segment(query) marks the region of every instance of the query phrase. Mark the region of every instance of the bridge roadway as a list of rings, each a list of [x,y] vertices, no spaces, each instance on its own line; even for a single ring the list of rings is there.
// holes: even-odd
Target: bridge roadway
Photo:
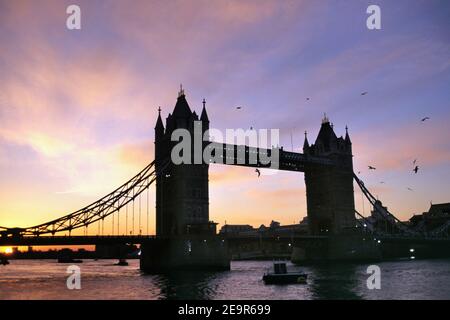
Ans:
[[[115,236],[110,236],[39,236],[35,237],[31,236],[17,237],[0,238],[0,246],[35,246],[58,245],[85,245],[108,244],[139,244],[146,241],[150,241],[156,237],[154,236],[141,235],[119,236]]]
[[[17,237],[0,237],[0,246],[49,246],[72,245],[122,244],[139,244],[150,241],[155,240],[156,236],[152,235],[104,236],[91,236],[41,236],[35,237],[31,236]],[[282,233],[284,234],[268,234],[264,235],[256,234],[241,235],[235,234],[221,235],[223,234],[216,235],[220,239],[226,239],[231,242],[242,242],[256,240],[272,240],[287,241],[295,243],[314,240],[328,240],[328,236],[296,234]],[[393,235],[388,237],[384,236],[377,237],[376,240],[380,240],[384,243],[419,243],[428,244],[433,243],[450,244],[450,238],[433,238],[405,237]],[[190,238],[208,238],[211,236],[193,235]],[[367,237],[368,241],[375,235],[367,235],[361,234],[360,237]]]
[[[267,149],[252,147],[245,145],[238,145],[213,142],[204,142],[203,148],[211,148],[213,158],[216,154],[215,150],[221,150],[221,156],[218,156],[219,160],[219,163],[232,165],[261,168],[270,168],[279,170],[304,172],[307,164],[312,165],[333,166],[337,164],[326,157],[306,155],[301,153],[287,151],[280,148]],[[280,152],[278,157],[271,158],[274,151]],[[211,158],[208,163],[215,163]],[[266,162],[269,158],[272,162]]]
[[[0,238],[0,246],[36,246],[59,245],[85,245],[108,244],[139,244],[150,241],[155,240],[157,236],[151,235],[140,235],[118,236],[110,235],[112,236],[44,236],[32,237],[34,236]],[[218,239],[226,239],[232,241],[241,241],[258,239],[265,240],[292,240],[296,241],[309,240],[327,239],[327,236],[288,235],[235,235],[218,235]],[[196,235],[190,237],[203,239],[205,236]],[[206,236],[208,239],[210,236]]]

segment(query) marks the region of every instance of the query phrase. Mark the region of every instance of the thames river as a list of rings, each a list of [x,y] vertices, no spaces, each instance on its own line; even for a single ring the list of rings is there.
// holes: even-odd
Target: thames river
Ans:
[[[369,276],[366,271],[369,264],[342,264],[298,267],[288,264],[289,271],[300,270],[308,274],[307,284],[289,285],[265,285],[262,281],[262,275],[272,266],[272,261],[234,261],[231,265],[231,271],[206,273],[194,272],[181,272],[165,275],[147,275],[140,273],[138,260],[129,260],[129,267],[114,266],[115,260],[85,260],[78,265],[81,271],[81,290],[67,290],[67,264],[60,264],[53,260],[11,260],[9,265],[0,267],[0,299],[282,299],[299,300],[322,299],[450,299],[450,260],[422,260],[383,262],[377,263],[381,271],[381,288],[369,290],[366,283]]]

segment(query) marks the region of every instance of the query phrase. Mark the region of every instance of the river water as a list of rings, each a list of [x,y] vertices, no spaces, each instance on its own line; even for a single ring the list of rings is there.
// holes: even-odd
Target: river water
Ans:
[[[308,274],[307,284],[289,285],[266,285],[261,281],[263,273],[272,266],[272,261],[234,261],[231,265],[231,271],[206,273],[194,272],[179,272],[167,275],[147,275],[140,273],[138,260],[129,260],[129,267],[114,266],[115,260],[86,260],[78,265],[81,269],[81,290],[67,290],[67,264],[60,264],[53,260],[11,260],[9,265],[0,267],[0,299],[286,299],[297,300],[320,299],[450,299],[450,260],[423,260],[383,262],[377,264],[380,268],[381,289],[368,290],[367,285],[367,264],[342,264],[298,267],[288,264],[289,271],[300,270]]]

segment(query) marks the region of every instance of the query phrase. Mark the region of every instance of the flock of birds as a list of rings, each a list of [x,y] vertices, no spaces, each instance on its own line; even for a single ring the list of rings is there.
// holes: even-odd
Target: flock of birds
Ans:
[[[419,170],[419,166],[417,164],[417,159],[414,159],[413,164],[413,168],[412,172],[414,172],[414,174],[417,174]],[[426,122],[424,121],[430,120],[430,117],[426,116],[426,117],[421,118],[421,122]],[[376,167],[372,166],[373,165],[368,165],[369,172],[371,170],[376,170]],[[261,173],[259,169],[255,169],[255,172],[257,173],[258,179],[261,175]],[[361,93],[361,96],[364,96],[368,94],[368,93],[369,92],[365,91]],[[237,106],[236,108],[237,110],[241,110],[242,108],[242,106]],[[311,99],[310,97],[306,97],[306,101],[310,101]],[[413,191],[413,189],[409,187],[406,188],[410,191]],[[385,184],[384,180],[379,183],[381,184]],[[251,125],[250,130],[253,130],[253,128]],[[359,174],[362,172],[358,171],[358,175]]]
[[[419,170],[419,166],[417,164],[417,159],[414,159],[413,163],[412,161],[413,167],[412,172],[415,174],[417,174]],[[377,168],[373,166],[369,165],[368,166],[368,170],[376,170]],[[406,188],[410,191],[413,191],[413,189],[409,187]],[[385,182],[384,181],[380,181],[380,184],[385,184]],[[361,174],[361,171],[358,171],[358,174]]]
[[[412,163],[412,168],[413,166],[412,172],[415,174],[417,174],[419,170],[419,167],[417,163],[417,159],[414,159]],[[419,121],[424,122],[431,119],[430,118],[430,117],[426,116]],[[372,166],[373,165],[368,165],[369,172],[371,170],[376,170],[376,167]],[[407,190],[412,191],[414,191],[411,187],[407,187]],[[380,184],[385,184],[385,182],[384,181],[380,181]],[[360,171],[358,171],[358,174],[360,174]]]
[[[412,172],[414,172],[414,174],[418,174],[416,173],[419,172],[419,167],[417,164],[417,159],[413,159],[415,160],[412,162],[413,167]],[[424,121],[430,120],[430,117],[425,117],[419,120],[422,122],[426,122]],[[367,166],[370,172],[370,170],[374,170],[378,169],[373,166],[369,165]],[[410,187],[405,188],[408,189],[410,191],[415,191]],[[380,181],[380,184],[385,184],[385,182],[384,181]],[[367,94],[367,92],[364,92],[360,94],[363,95]],[[362,171],[358,171],[358,174],[362,173],[360,172]]]

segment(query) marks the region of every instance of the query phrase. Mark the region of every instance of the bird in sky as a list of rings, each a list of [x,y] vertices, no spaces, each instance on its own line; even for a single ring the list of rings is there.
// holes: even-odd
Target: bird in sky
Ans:
[[[241,110],[243,108],[241,106],[237,106],[236,108],[237,110]]]
[[[369,170],[376,170],[376,168],[370,165],[368,167]]]
[[[413,162],[413,165],[416,165],[417,160],[416,158]]]
[[[367,94],[369,92],[366,91],[364,92],[362,92],[361,95],[363,95],[363,96]]]
[[[253,130],[253,127],[251,125],[250,130]]]
[[[258,175],[258,179],[260,177],[261,173],[259,169],[255,169],[255,171]]]
[[[423,118],[422,117],[421,122],[425,122],[425,121],[430,119],[428,116]]]
[[[358,174],[361,174],[361,171],[358,171]]]
[[[415,169],[414,167],[413,171],[416,175],[419,169],[419,166],[415,166]]]
[[[385,184],[385,182],[383,181],[381,181],[380,184]]]
[[[308,101],[311,99],[308,97],[305,99]]]
[[[413,191],[413,189],[409,187],[406,188],[410,191]]]

